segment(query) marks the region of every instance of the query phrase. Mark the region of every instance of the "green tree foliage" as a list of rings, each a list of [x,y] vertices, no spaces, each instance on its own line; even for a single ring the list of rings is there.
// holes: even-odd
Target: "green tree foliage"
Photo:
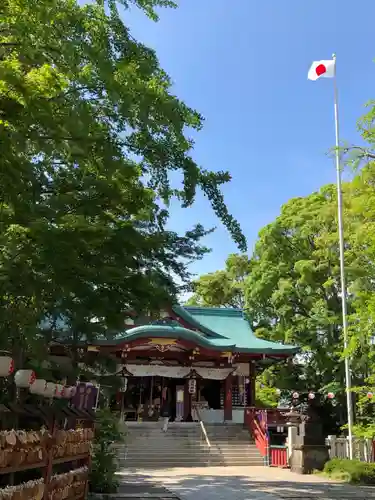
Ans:
[[[318,192],[304,198],[292,199],[283,207],[280,215],[276,220],[261,231],[256,245],[246,289],[246,302],[253,327],[258,335],[277,341],[281,341],[299,345],[303,348],[303,376],[302,381],[296,368],[296,380],[309,385],[305,389],[321,390],[334,381],[339,381],[342,388],[344,380],[343,364],[341,359],[342,347],[340,279],[336,214],[336,194],[334,186],[326,186]]]
[[[92,453],[92,465],[90,471],[90,479],[89,477],[90,491],[97,493],[116,493],[119,483],[116,474],[118,468],[116,459],[117,451],[113,444],[125,441],[125,435],[119,427],[120,424],[117,416],[112,413],[108,408],[97,411],[96,415],[95,430],[95,436]]]
[[[74,0],[4,0],[0,7],[0,137],[2,153],[0,159],[0,338],[4,348],[11,336],[13,346],[43,351],[46,339],[55,336],[62,318],[75,342],[82,333],[87,338],[94,337],[111,327],[115,329],[123,325],[124,311],[156,308],[179,291],[176,282],[183,283],[190,277],[185,264],[204,255],[207,250],[199,242],[207,231],[199,224],[182,236],[166,229],[169,201],[176,196],[186,208],[193,204],[197,188],[203,190],[215,212],[242,250],[247,246],[238,224],[228,212],[219,187],[230,180],[229,172],[212,172],[200,168],[191,157],[193,143],[186,133],[189,129],[200,130],[203,118],[172,94],[170,77],[160,68],[155,52],[135,40],[121,19],[115,1],[96,0],[83,5]],[[152,18],[157,18],[154,8],[175,5],[168,0],[136,0],[122,3],[125,8],[132,2]],[[38,337],[36,327],[42,318],[48,318],[48,328]],[[182,173],[183,183],[176,186],[171,183],[171,172]]]
[[[279,396],[276,391],[276,388],[269,385],[262,383],[263,376],[262,375],[257,378],[256,384],[256,406],[260,408],[270,408],[277,407],[279,402]]]
[[[188,301],[188,305],[197,305],[215,307],[234,307],[243,308],[245,303],[245,282],[250,270],[249,257],[245,254],[230,254],[226,261],[225,269],[221,270],[202,276],[192,283],[193,295]]]
[[[271,340],[284,342],[301,346],[302,352],[294,361],[267,369],[258,379],[267,387],[277,387],[287,392],[295,391],[306,392],[312,390],[320,393],[322,397],[330,391],[336,394],[337,405],[330,409],[332,423],[346,421],[346,406],[343,352],[342,310],[337,223],[337,198],[335,186],[329,185],[306,197],[293,199],[284,205],[276,220],[261,230],[254,252],[249,263],[249,271],[244,281],[245,308],[255,335]],[[357,408],[358,430],[368,427],[375,415],[373,400],[367,397],[367,392],[375,392],[374,334],[375,308],[374,290],[375,234],[375,199],[374,195],[375,175],[375,164],[369,163],[356,173],[351,181],[344,184],[345,259],[348,290],[349,333],[350,337],[348,352],[351,358],[352,377]],[[209,285],[214,273],[200,278],[197,283],[206,285],[196,289],[196,302],[227,306],[226,297],[218,287]],[[231,282],[228,278],[225,284],[226,290],[230,290]],[[225,273],[220,270],[215,276]]]

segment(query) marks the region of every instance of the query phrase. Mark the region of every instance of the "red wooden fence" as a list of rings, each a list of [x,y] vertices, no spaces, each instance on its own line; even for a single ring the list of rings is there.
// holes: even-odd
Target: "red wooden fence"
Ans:
[[[288,468],[287,448],[284,446],[270,446],[268,430],[268,425],[279,425],[281,426],[286,425],[285,418],[280,410],[275,409],[271,410],[262,410],[254,408],[247,408],[245,411],[245,424],[254,438],[256,446],[261,454],[264,458],[265,464],[275,467]]]
[[[270,449],[270,461],[269,465],[272,467],[287,468],[288,466],[287,452],[287,448],[283,446],[271,446]]]

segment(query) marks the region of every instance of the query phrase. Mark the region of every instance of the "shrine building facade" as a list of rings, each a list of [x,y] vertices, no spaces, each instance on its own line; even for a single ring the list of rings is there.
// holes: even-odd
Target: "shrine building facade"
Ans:
[[[201,420],[207,423],[220,423],[225,422],[244,423],[244,408],[256,406],[255,380],[258,369],[265,365],[276,363],[291,357],[299,351],[297,347],[260,339],[255,336],[242,310],[230,308],[207,308],[176,305],[161,312],[158,319],[143,318],[127,319],[125,330],[111,341],[99,341],[88,347],[88,351],[107,353],[118,360],[117,373],[123,379],[123,387],[117,398],[117,407],[123,419],[142,421],[158,419],[160,408],[164,400],[168,400],[171,410],[171,419],[180,422]]]

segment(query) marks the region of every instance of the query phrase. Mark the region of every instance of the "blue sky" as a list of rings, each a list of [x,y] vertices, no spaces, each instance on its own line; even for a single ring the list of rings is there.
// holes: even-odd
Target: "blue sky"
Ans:
[[[341,139],[359,143],[355,122],[363,112],[366,101],[374,98],[375,68],[375,46],[372,42],[373,19],[375,12],[374,0],[355,2],[348,0],[181,0],[178,10],[164,10],[160,12],[160,21],[155,24],[136,11],[127,12],[124,21],[131,27],[134,36],[156,50],[162,66],[170,75],[174,83],[173,91],[189,105],[201,112],[205,118],[204,128],[197,136],[193,155],[195,160],[205,168],[215,170],[228,169],[234,179],[224,190],[228,207],[241,223],[251,251],[259,230],[277,216],[281,206],[290,198],[309,194],[324,184],[335,180],[334,164],[326,153],[334,144],[333,97],[332,80],[324,79],[314,82],[307,81],[307,72],[312,60],[330,59],[332,52],[337,52]],[[198,274],[215,271],[223,266],[227,255],[237,250],[227,232],[218,222],[205,199],[200,194],[194,207],[184,210],[173,207],[171,226],[177,230],[185,230],[199,221],[208,227],[219,226],[205,241],[213,249],[211,254],[191,267]]]

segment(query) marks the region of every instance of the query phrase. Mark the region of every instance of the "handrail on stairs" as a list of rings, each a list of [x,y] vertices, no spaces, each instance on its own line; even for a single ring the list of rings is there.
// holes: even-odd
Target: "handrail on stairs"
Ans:
[[[211,444],[209,439],[203,422],[200,415],[199,409],[196,406],[195,409],[201,429],[206,441],[206,443],[209,449],[211,448]]]

